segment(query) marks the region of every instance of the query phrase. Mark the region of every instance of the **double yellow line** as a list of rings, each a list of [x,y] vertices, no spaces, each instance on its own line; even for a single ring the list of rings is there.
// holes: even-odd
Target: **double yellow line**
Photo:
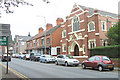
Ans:
[[[24,75],[20,73],[9,67],[7,68],[14,73],[14,74],[18,76],[18,78],[21,78],[25,80],[32,80],[30,79]],[[6,65],[1,63],[0,61],[0,65],[2,65],[5,69],[6,67]]]

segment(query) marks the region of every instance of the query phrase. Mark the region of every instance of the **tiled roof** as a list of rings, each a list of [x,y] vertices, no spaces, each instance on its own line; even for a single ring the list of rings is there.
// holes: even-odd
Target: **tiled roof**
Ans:
[[[56,26],[52,28],[42,32],[35,35],[35,36],[28,40],[29,41],[42,37],[44,37],[46,32],[46,36],[51,34],[53,32],[61,26],[62,25],[57,25],[59,26]]]
[[[100,10],[98,10],[98,13],[102,14],[101,15],[114,17],[115,18],[119,17],[118,16],[117,14],[104,11]],[[88,8],[89,14],[90,17],[93,13],[94,15],[94,10],[96,9],[92,8],[91,8],[79,5],[83,10],[86,8]]]

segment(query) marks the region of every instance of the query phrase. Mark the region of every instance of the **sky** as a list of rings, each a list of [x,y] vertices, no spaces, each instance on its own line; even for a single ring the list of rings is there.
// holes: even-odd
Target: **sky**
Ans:
[[[30,31],[31,36],[33,36],[37,34],[38,33],[38,29],[39,27],[43,27],[45,30],[45,24],[49,23],[53,24],[54,27],[56,24],[56,19],[59,17],[64,19],[64,22],[67,15],[68,16],[69,16],[74,4],[77,3],[79,5],[80,5],[97,9],[107,11],[109,12],[118,14],[118,3],[120,0],[48,0],[51,2],[48,4],[45,3],[41,0],[25,0],[28,2],[33,4],[35,6],[31,6],[23,5],[25,6],[20,5],[20,6],[16,8],[12,7],[11,10],[14,10],[14,13],[10,14],[5,14],[4,10],[2,13],[2,18],[0,18],[0,23],[6,24],[10,24],[11,26],[11,32],[13,39],[15,35],[18,35],[27,36]]]

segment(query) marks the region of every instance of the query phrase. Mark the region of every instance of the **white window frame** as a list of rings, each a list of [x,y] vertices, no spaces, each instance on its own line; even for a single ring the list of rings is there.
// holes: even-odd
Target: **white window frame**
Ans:
[[[94,42],[94,47],[96,47],[96,40],[95,39],[91,39],[89,40],[88,41],[88,46],[90,50],[91,48],[91,47],[90,43],[93,42]]]
[[[95,30],[95,22],[94,21],[90,21],[88,24],[88,32],[96,31]],[[90,28],[89,24],[92,23],[94,24],[94,30],[90,30]]]
[[[35,46],[35,40],[33,40],[33,46]]]
[[[66,36],[66,30],[63,30],[62,33],[62,38],[65,38]],[[65,37],[64,35],[65,32]]]
[[[107,31],[107,26],[106,21],[105,21],[101,21],[101,25],[102,31],[106,31]],[[105,23],[105,29],[103,30],[103,22]]]
[[[66,52],[65,48],[64,48],[65,46],[67,50],[66,44],[64,44],[66,43],[62,44],[62,52]]]
[[[102,40],[102,46],[104,46],[104,42],[106,47],[108,44],[107,40]]]
[[[112,22],[112,26],[113,28],[116,23],[114,22]]]
[[[39,46],[39,42],[40,42],[38,38],[37,42],[37,46]]]
[[[32,43],[30,41],[30,47],[32,47]]]
[[[79,29],[75,31],[73,31],[73,27],[75,27],[73,25],[75,17],[76,18],[78,18],[79,24],[80,26],[80,20],[78,15],[75,15],[72,20],[72,32],[75,32],[81,30]]]

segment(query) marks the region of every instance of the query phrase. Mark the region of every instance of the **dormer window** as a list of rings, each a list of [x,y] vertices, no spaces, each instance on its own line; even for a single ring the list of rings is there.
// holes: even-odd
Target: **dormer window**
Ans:
[[[92,21],[91,20],[88,24],[88,32],[95,31],[95,23]]]
[[[79,17],[78,16],[74,16],[73,21],[73,32],[76,31],[80,30],[80,26]]]

